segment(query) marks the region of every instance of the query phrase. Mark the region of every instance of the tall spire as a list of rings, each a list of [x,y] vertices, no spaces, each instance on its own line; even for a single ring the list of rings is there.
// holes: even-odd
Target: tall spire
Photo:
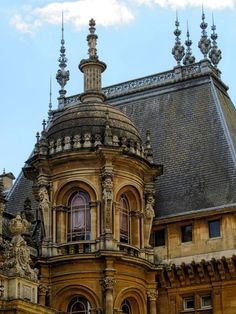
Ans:
[[[65,46],[64,33],[64,20],[63,11],[62,13],[62,36],[61,41],[60,56],[58,60],[59,62],[59,68],[60,68],[57,72],[56,77],[57,81],[61,87],[61,88],[59,91],[59,95],[60,95],[58,99],[59,101],[59,106],[64,104],[64,99],[66,94],[66,90],[64,88],[66,84],[69,79],[69,72],[70,71],[66,70],[67,64],[67,59],[65,53],[66,50],[64,44]]]
[[[200,40],[198,44],[198,46],[204,57],[205,58],[207,58],[207,55],[211,47],[211,41],[208,37],[207,34],[206,29],[208,25],[205,21],[205,15],[203,5],[202,7],[202,21],[200,25],[200,27],[202,30],[202,35]]]
[[[189,30],[189,26],[187,21],[187,38],[185,42],[186,47],[187,47],[185,56],[183,60],[183,64],[185,65],[189,65],[194,63],[195,62],[195,58],[192,54],[192,52],[191,48],[192,42],[190,38]]]
[[[87,37],[88,47],[88,52],[89,58],[81,60],[79,67],[80,71],[84,73],[84,93],[80,95],[80,100],[83,102],[89,102],[93,101],[100,102],[105,100],[105,96],[102,91],[101,86],[101,74],[106,68],[106,64],[99,60],[96,47],[97,43],[97,39],[98,37],[95,32],[96,31],[95,24],[95,20],[91,19],[89,22],[89,33]]]
[[[221,54],[221,50],[218,48],[216,40],[217,40],[218,36],[216,32],[215,33],[216,27],[214,23],[214,17],[212,13],[212,28],[211,26],[212,32],[211,36],[212,42],[212,44],[211,49],[209,53],[209,57],[214,66],[217,68],[217,66],[222,57]]]
[[[178,67],[179,66],[181,61],[183,58],[185,54],[184,50],[184,46],[181,45],[180,37],[179,37],[181,34],[181,29],[180,31],[179,26],[178,15],[176,11],[176,19],[175,24],[176,28],[174,32],[175,37],[176,35],[175,44],[172,50],[172,54],[177,62]]]

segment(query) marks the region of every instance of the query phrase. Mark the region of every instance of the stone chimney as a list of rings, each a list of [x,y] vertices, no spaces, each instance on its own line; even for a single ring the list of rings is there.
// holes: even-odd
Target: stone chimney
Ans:
[[[13,180],[15,179],[15,175],[14,177],[13,173],[9,172],[10,173],[5,173],[5,169],[4,169],[2,174],[0,176],[0,180],[2,181],[3,187],[3,192],[10,190],[13,184]]]

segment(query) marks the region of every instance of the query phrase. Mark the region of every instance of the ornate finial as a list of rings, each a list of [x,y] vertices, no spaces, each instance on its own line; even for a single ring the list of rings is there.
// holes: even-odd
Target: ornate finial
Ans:
[[[112,132],[110,127],[109,116],[109,112],[107,109],[106,114],[105,128],[104,135],[104,145],[112,145]]]
[[[198,44],[198,46],[200,49],[200,50],[204,56],[204,58],[207,58],[207,55],[211,47],[211,41],[207,36],[207,34],[206,29],[208,25],[205,21],[205,15],[203,5],[202,7],[202,23],[201,21],[200,27],[202,30],[202,35],[200,40]]]
[[[43,119],[42,123],[43,129],[43,133],[45,131],[46,127],[46,121],[47,120]]]
[[[175,44],[172,50],[172,54],[176,60],[177,61],[177,65],[180,65],[180,63],[185,54],[184,49],[184,48],[181,44],[180,38],[181,30],[179,28],[179,24],[177,12],[176,13],[176,19],[175,24],[176,28],[174,32],[175,37],[176,35]]]
[[[148,161],[152,163],[153,163],[153,154],[151,142],[151,133],[149,129],[146,132],[146,140],[145,155]]]
[[[61,87],[61,88],[59,91],[59,104],[63,104],[64,102],[64,100],[63,100],[66,94],[66,90],[64,88],[66,84],[69,79],[69,76],[70,74],[68,70],[66,70],[67,64],[67,59],[65,53],[66,50],[64,44],[65,44],[64,37],[64,22],[63,11],[62,14],[62,35],[60,52],[60,56],[58,60],[60,69],[57,72],[56,77],[57,81]]]
[[[214,66],[217,68],[217,66],[222,57],[221,54],[221,50],[218,48],[216,40],[217,40],[218,36],[216,32],[215,33],[216,27],[214,23],[214,17],[212,13],[212,28],[211,26],[212,32],[211,36],[212,42],[212,44],[211,49],[209,53],[209,57]]]
[[[38,131],[36,134],[36,142],[39,143],[40,136]]]
[[[81,102],[86,102],[88,103],[92,101],[100,102],[104,101],[106,97],[102,91],[101,84],[101,74],[106,68],[106,64],[98,59],[97,51],[96,46],[98,37],[95,33],[95,20],[91,19],[89,22],[89,33],[87,37],[88,45],[89,49],[88,50],[89,58],[81,60],[79,67],[80,71],[84,73],[84,93],[81,94],[80,97]]]
[[[185,42],[185,44],[187,47],[185,56],[183,60],[183,64],[185,65],[189,65],[194,63],[195,62],[195,58],[192,54],[192,52],[191,48],[192,42],[190,38],[188,22],[187,23],[187,38]]]
[[[88,50],[89,58],[92,59],[98,59],[96,46],[97,44],[97,40],[98,36],[95,33],[96,29],[95,26],[96,24],[94,19],[90,19],[89,24],[89,31],[90,33],[87,37],[88,44],[89,48]]]
[[[48,117],[48,121],[49,123],[52,117],[52,79],[50,75],[50,84],[49,99],[49,104]]]

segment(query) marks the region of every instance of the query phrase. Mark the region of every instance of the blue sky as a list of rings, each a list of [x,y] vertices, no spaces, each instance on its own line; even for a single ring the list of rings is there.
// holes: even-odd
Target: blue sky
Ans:
[[[176,8],[179,16],[182,43],[186,37],[186,25],[188,19],[191,38],[193,42],[192,49],[197,61],[201,60],[202,56],[197,46],[201,33],[199,25],[201,21],[201,6],[203,1],[209,35],[213,12],[218,35],[218,45],[222,52],[222,59],[218,66],[222,73],[222,80],[230,87],[229,93],[234,103],[236,103],[236,77],[235,73],[236,29],[236,0],[209,0],[205,1],[199,0],[87,0],[56,1],[41,0],[1,0],[0,7],[0,22],[1,90],[0,173],[3,168],[17,176],[32,150],[35,143],[35,133],[42,130],[42,120],[47,117],[49,98],[50,75],[52,79],[52,97],[53,109],[57,108],[57,100],[59,87],[55,79],[57,70],[60,45],[61,12],[64,10],[66,51],[70,73],[70,80],[66,85],[67,95],[73,95],[81,92],[83,88],[82,74],[78,71],[78,65],[81,59],[87,57],[87,44],[86,40],[89,18],[94,17],[97,23],[98,45],[98,56],[109,66],[103,76],[103,87],[116,83],[172,69],[176,64],[171,52],[175,38],[173,34]]]

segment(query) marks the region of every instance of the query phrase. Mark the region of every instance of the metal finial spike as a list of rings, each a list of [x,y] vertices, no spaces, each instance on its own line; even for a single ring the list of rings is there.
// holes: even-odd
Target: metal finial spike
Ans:
[[[185,44],[187,48],[186,47],[186,52],[185,56],[183,60],[183,64],[185,65],[189,65],[195,63],[195,58],[192,54],[191,46],[192,44],[192,40],[190,38],[189,28],[188,21],[187,22],[187,35],[186,33],[187,38],[185,42]]]
[[[62,30],[61,28],[62,32],[62,39],[64,42],[64,13],[62,10]]]
[[[52,79],[50,76],[50,85],[49,100],[49,113],[52,109]]]
[[[218,34],[214,31],[216,31],[216,27],[214,23],[214,18],[212,13],[212,28],[211,26],[212,34],[211,33],[212,44],[211,49],[209,53],[209,57],[213,65],[217,68],[217,66],[222,57],[221,54],[222,54],[220,49],[218,48],[217,43]]]
[[[57,72],[56,77],[57,81],[61,87],[61,88],[59,91],[59,105],[63,105],[64,103],[64,98],[66,94],[66,90],[64,88],[66,84],[69,79],[69,76],[70,74],[68,70],[66,70],[67,64],[67,59],[65,53],[66,50],[64,44],[65,44],[64,35],[64,15],[62,11],[62,29],[61,27],[62,32],[61,45],[60,52],[60,56],[58,60],[59,62],[59,68],[60,68]]]
[[[181,30],[179,28],[179,24],[178,17],[176,14],[176,19],[175,23],[176,29],[174,31],[174,35],[176,36],[175,40],[175,44],[172,50],[172,54],[177,62],[178,67],[185,54],[184,49],[184,48],[181,44],[180,36],[181,34]]]

